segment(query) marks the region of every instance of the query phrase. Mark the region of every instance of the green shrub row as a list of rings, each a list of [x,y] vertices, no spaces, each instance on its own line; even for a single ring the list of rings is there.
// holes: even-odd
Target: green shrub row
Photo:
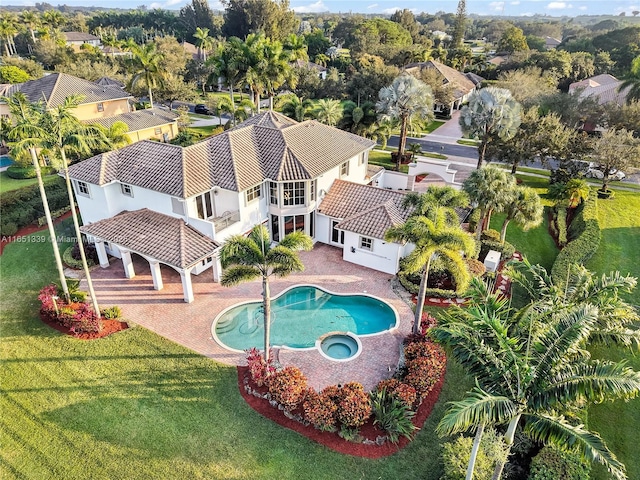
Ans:
[[[532,459],[528,480],[554,480],[558,479],[569,480],[589,480],[591,467],[583,461],[578,453],[568,453],[546,446]]]
[[[398,272],[398,279],[405,289],[409,292],[413,294],[418,294],[419,290],[419,284],[413,283],[410,278],[412,276],[403,272]],[[426,297],[451,298],[457,298],[458,294],[453,290],[449,290],[434,288],[426,288]]]
[[[508,242],[502,243],[498,241],[488,240],[482,240],[480,249],[479,258],[483,260],[491,249],[492,250],[500,252],[501,256],[501,261],[507,260],[511,258],[515,252],[515,247]]]
[[[69,205],[62,208],[51,212],[50,212],[53,219],[57,218],[63,215],[71,210]],[[38,218],[37,223],[39,226],[43,226],[47,223],[46,216],[43,216]]]
[[[7,174],[10,178],[17,179],[27,179],[36,178],[36,169],[32,166],[26,166],[24,167],[16,165],[12,165],[7,168]],[[46,166],[41,168],[41,172],[42,176],[50,175],[56,173],[57,171],[55,168]]]
[[[568,240],[567,233],[567,211],[566,207],[557,206],[556,211],[556,222],[558,239],[558,243],[560,247],[566,246]]]
[[[552,277],[556,283],[560,283],[565,282],[571,265],[576,264],[582,265],[587,262],[598,249],[601,237],[601,230],[597,215],[597,193],[593,190],[586,201],[580,206],[568,230],[568,242],[558,255],[551,270]]]
[[[44,209],[40,195],[38,185],[31,185],[19,189],[3,193],[0,197],[0,235],[14,235],[18,229],[35,222],[44,215]],[[55,211],[62,209],[69,206],[69,200],[65,184],[63,178],[59,178],[51,182],[46,184],[45,187],[50,210]]]

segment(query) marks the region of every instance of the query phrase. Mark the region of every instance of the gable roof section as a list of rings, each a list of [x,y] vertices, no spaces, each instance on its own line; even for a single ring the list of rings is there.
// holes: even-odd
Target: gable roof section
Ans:
[[[136,253],[151,257],[171,266],[182,269],[190,267],[212,254],[219,247],[218,243],[189,226],[181,219],[168,216],[145,208],[140,210],[125,212],[109,218],[81,227],[81,231],[107,241],[115,243],[131,250]]]
[[[579,97],[596,97],[601,105],[609,103],[616,103],[620,105],[625,104],[630,87],[620,90],[618,89],[623,82],[611,75],[607,74],[601,74],[581,81],[572,83],[569,87],[569,93],[580,90]]]
[[[437,70],[446,81],[447,84],[451,84],[453,87],[453,92],[456,99],[462,97],[470,92],[475,88],[475,84],[464,74],[435,60],[429,60],[431,61],[408,64],[405,68],[409,72],[413,70],[433,69]]]
[[[113,87],[124,88],[125,84],[122,82],[116,79],[111,78],[111,77],[104,76],[94,82],[98,85],[103,86],[109,86]]]
[[[268,179],[276,181],[290,181],[314,178],[374,146],[375,142],[314,121],[299,123],[269,111],[250,122],[186,148],[156,142],[144,141],[84,161],[70,167],[70,174],[75,179],[101,185],[116,180],[184,198],[191,197],[217,186],[228,190],[241,192]]]
[[[318,212],[324,215],[342,220],[337,227],[341,229],[376,238],[382,239],[386,230],[390,227],[404,222],[408,218],[410,211],[403,208],[401,204],[406,194],[402,192],[391,190],[339,180],[335,180],[329,191],[318,208]]]
[[[131,96],[120,88],[108,86],[100,86],[95,83],[69,75],[62,73],[54,73],[41,78],[14,85],[11,90],[10,95],[18,91],[24,93],[30,102],[45,101],[47,108],[54,108],[62,104],[67,96],[79,94],[85,96],[80,104],[85,104],[101,102],[112,100],[130,98]]]
[[[97,118],[89,120],[85,120],[84,123],[91,124],[99,124],[109,129],[115,122],[120,121],[126,123],[129,128],[129,132],[134,132],[139,130],[146,129],[175,122],[178,117],[175,113],[156,108],[151,109],[139,110],[132,112],[124,113],[116,116]]]
[[[83,32],[71,31],[69,32],[63,32],[63,36],[64,35],[67,42],[74,42],[81,41],[83,42],[101,40],[95,35]]]

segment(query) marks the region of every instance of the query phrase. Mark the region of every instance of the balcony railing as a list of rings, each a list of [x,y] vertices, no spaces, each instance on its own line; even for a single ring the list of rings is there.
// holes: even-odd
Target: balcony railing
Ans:
[[[219,232],[232,225],[240,221],[240,211],[227,211],[218,217],[214,217],[213,220],[216,232]]]

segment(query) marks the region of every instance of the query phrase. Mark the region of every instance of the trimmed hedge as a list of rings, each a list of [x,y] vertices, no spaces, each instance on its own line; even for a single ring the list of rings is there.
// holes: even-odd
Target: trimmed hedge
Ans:
[[[35,222],[44,215],[44,209],[41,198],[38,185],[31,185],[19,189],[3,193],[0,197],[0,235],[13,235],[19,229]],[[44,186],[46,192],[50,210],[55,211],[62,209],[69,206],[69,201],[64,179],[58,178]]]
[[[558,255],[551,270],[552,279],[557,283],[565,282],[571,265],[576,264],[582,265],[587,262],[598,249],[601,237],[601,229],[597,215],[597,193],[592,191],[586,201],[580,206],[568,230],[569,241]]]
[[[36,169],[32,166],[26,166],[24,167],[16,165],[12,165],[7,168],[6,172],[9,177],[15,179],[27,179],[36,178]],[[41,167],[41,172],[42,176],[54,174],[58,171],[54,167]]]
[[[398,272],[398,279],[402,286],[409,292],[413,294],[418,294],[419,290],[419,285],[412,282],[410,278],[410,274],[407,274],[403,272]],[[451,298],[458,298],[458,293],[453,290],[449,290],[434,288],[426,288],[426,297]]]
[[[549,447],[544,447],[532,460],[528,480],[555,480],[559,479],[568,480],[589,480],[590,476],[591,467],[580,459],[579,454],[565,452]]]

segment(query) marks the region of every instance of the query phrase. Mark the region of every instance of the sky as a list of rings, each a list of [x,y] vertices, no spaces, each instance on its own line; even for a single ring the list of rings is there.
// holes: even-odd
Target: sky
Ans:
[[[503,1],[489,0],[467,0],[467,12],[471,14],[488,15],[522,16],[541,15],[574,17],[580,15],[618,15],[623,12],[630,17],[633,11],[640,11],[640,0],[507,0]],[[408,9],[417,14],[421,12],[434,13],[440,11],[455,13],[458,0],[353,0],[349,1],[339,0],[290,0],[290,7],[298,13],[341,12],[390,14],[399,9]],[[144,4],[151,8],[179,9],[192,0],[159,0],[152,2],[144,0],[111,0],[108,5],[117,8],[130,8]],[[69,0],[57,2],[47,0],[52,4],[62,3],[72,6],[107,6],[98,0]],[[6,0],[7,4],[35,5],[35,0]],[[211,8],[220,10],[224,8],[219,0],[208,0]]]

